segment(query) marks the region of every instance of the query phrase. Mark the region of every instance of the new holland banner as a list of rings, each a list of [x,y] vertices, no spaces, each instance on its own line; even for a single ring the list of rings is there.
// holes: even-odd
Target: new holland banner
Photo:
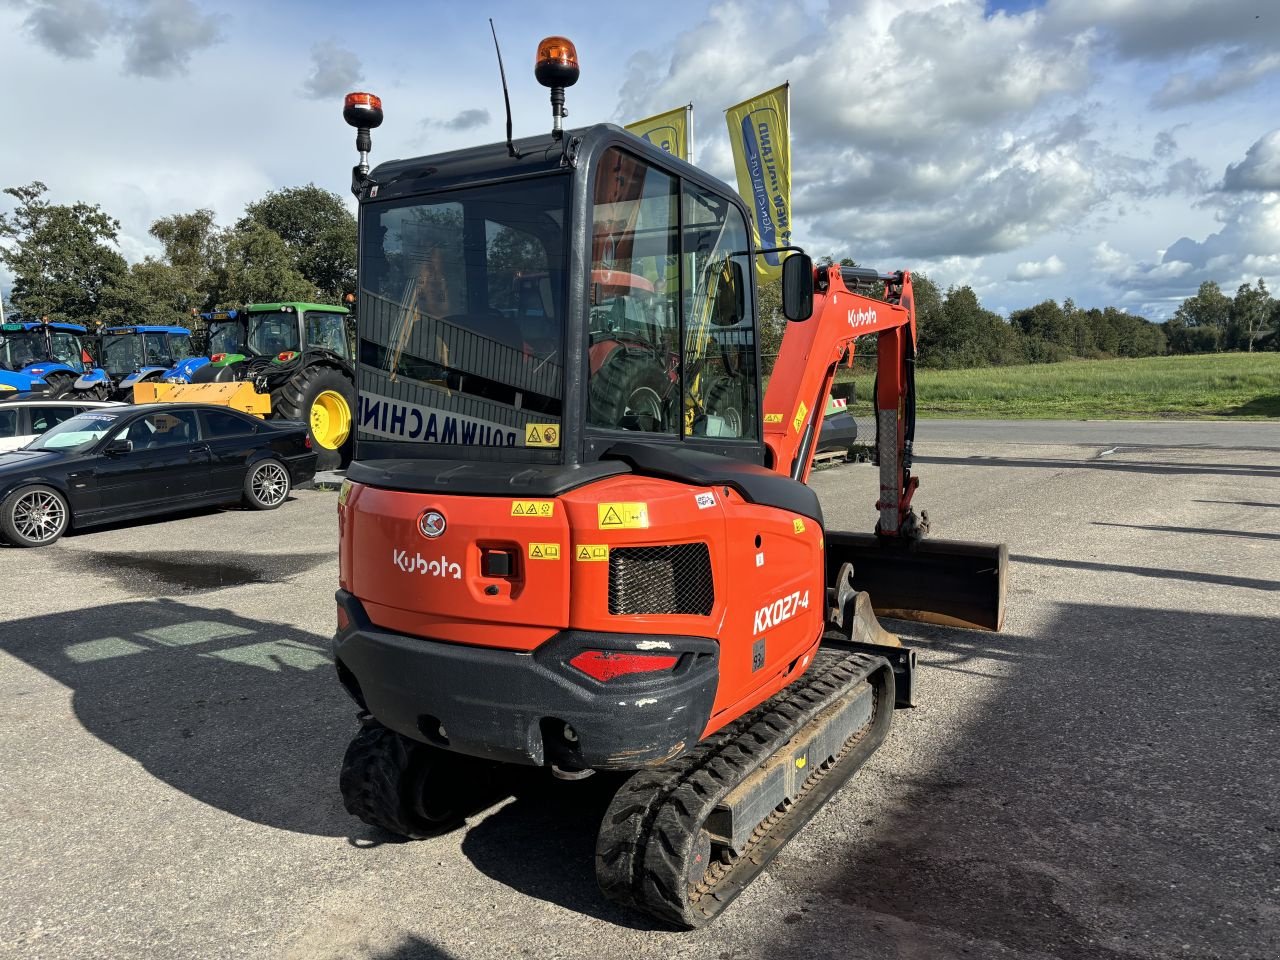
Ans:
[[[762,249],[789,245],[791,241],[791,188],[789,126],[789,84],[785,84],[725,110],[734,159],[739,190],[751,211],[756,243]],[[770,253],[755,258],[760,280],[776,280],[781,274],[782,254]]]
[[[626,125],[626,130],[648,141],[663,150],[688,162],[692,162],[692,103],[683,107]]]

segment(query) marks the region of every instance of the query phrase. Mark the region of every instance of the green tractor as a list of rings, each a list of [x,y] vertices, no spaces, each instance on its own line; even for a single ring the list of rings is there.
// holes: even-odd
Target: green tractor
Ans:
[[[135,402],[166,401],[205,402],[229,406],[262,416],[304,421],[318,456],[318,470],[344,468],[351,458],[355,380],[350,341],[347,334],[347,308],[336,306],[298,302],[250,304],[243,309],[221,312],[209,318],[210,350],[209,361],[190,371],[190,383],[140,384],[135,389]]]

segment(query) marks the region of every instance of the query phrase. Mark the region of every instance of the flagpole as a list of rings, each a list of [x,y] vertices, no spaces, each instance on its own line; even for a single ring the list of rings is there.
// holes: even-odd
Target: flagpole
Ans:
[[[692,101],[686,106],[687,142],[688,161],[691,165],[695,163],[694,156],[693,119],[693,104]]]

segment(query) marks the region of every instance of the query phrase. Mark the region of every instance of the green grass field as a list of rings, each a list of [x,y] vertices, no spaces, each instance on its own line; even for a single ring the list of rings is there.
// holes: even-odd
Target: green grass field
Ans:
[[[919,415],[929,417],[1103,419],[1212,418],[1280,418],[1280,352],[1248,354],[1238,353],[1132,359],[1070,361],[1052,364],[939,371],[921,370],[917,377]],[[859,377],[856,414],[870,414],[870,376]]]

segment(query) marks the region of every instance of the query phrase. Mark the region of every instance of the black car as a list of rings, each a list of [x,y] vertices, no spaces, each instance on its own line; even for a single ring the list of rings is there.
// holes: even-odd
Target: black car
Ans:
[[[198,404],[151,404],[92,409],[63,421],[20,450],[0,455],[0,539],[19,547],[41,546],[55,542],[68,528],[80,528],[166,512],[239,501],[259,510],[274,509],[286,500],[291,487],[314,478],[316,459],[304,424],[290,421],[264,421],[227,408]]]

